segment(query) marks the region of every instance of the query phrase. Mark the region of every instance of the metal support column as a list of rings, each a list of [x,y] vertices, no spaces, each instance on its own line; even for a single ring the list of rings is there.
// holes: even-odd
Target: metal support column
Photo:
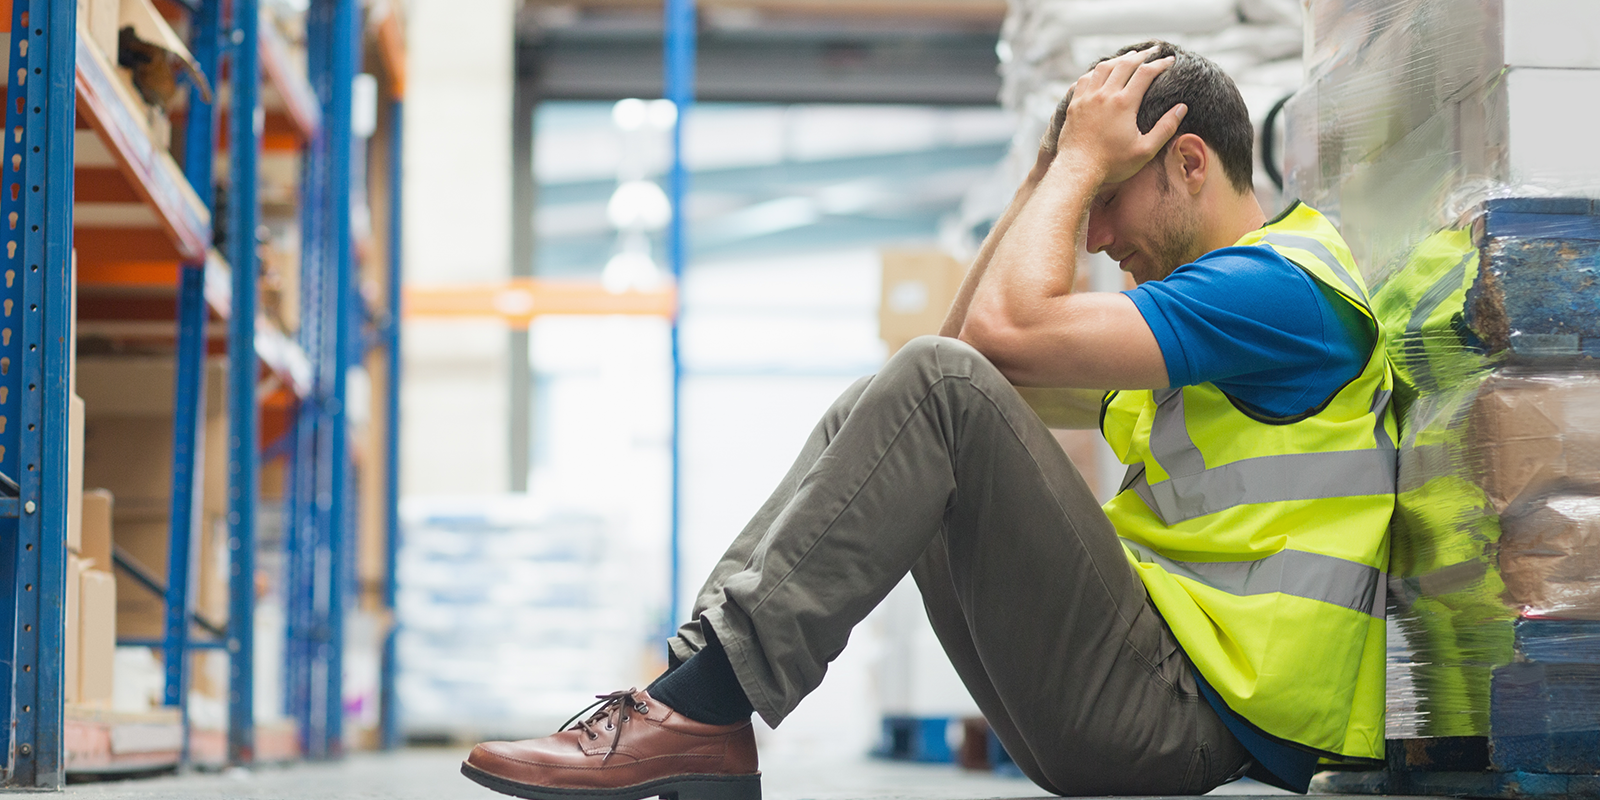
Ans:
[[[11,6],[10,69],[0,201],[4,278],[0,283],[0,423],[0,471],[17,484],[17,496],[0,499],[0,705],[9,719],[0,728],[0,751],[4,756],[4,786],[60,789],[63,782],[63,649],[66,549],[67,459],[72,271],[73,139],[75,112],[76,5],[72,0],[14,0]]]
[[[519,63],[513,90],[512,111],[512,260],[510,272],[513,278],[534,277],[536,231],[534,221],[537,193],[534,171],[534,114],[537,102],[535,77],[524,74]],[[510,332],[509,355],[510,411],[509,429],[510,491],[528,492],[531,465],[533,380],[530,356],[531,332],[530,328],[513,328]],[[525,57],[523,48],[516,48],[517,58]]]
[[[320,727],[314,724],[312,709],[316,701],[314,668],[322,633],[316,618],[318,531],[319,440],[322,417],[323,342],[326,337],[324,283],[328,253],[325,234],[328,226],[328,130],[322,125],[304,152],[301,176],[301,274],[299,343],[313,363],[313,390],[301,403],[296,417],[295,440],[285,517],[286,581],[285,713],[295,720],[301,751],[311,757],[322,753]],[[327,97],[329,32],[327,3],[314,4],[307,14],[307,75],[320,99]]]
[[[696,41],[696,14],[694,0],[665,0],[664,95],[676,105],[676,121],[672,131],[672,162],[669,185],[669,195],[673,211],[668,231],[668,255],[676,288],[671,331],[671,355],[673,364],[671,455],[671,482],[670,597],[667,630],[669,637],[682,620],[681,586],[682,456],[681,450],[682,394],[683,377],[680,329],[682,298],[681,286],[687,258],[684,211],[688,177],[683,160],[683,131],[693,103]]]
[[[259,14],[256,0],[232,0],[232,101],[230,126],[230,183],[228,245],[232,274],[232,298],[229,322],[229,466],[228,485],[229,613],[227,647],[230,657],[228,736],[228,762],[237,766],[254,761],[254,586],[259,457],[259,411],[256,390],[259,367],[254,344],[259,273],[255,234],[259,219],[258,172],[260,141],[260,111]]]
[[[302,343],[313,363],[313,390],[299,419],[295,487],[295,518],[292,536],[290,599],[289,704],[299,723],[305,753],[314,759],[338,756],[343,750],[343,617],[350,586],[350,561],[353,511],[345,403],[346,374],[356,354],[357,336],[350,203],[352,143],[352,96],[359,32],[356,0],[313,0],[307,15],[308,75],[323,107],[324,126],[307,154],[302,298],[309,298],[302,321]]]
[[[330,210],[326,293],[331,301],[330,328],[321,362],[326,390],[323,441],[326,447],[327,480],[318,490],[327,493],[325,538],[326,564],[323,618],[328,632],[323,655],[325,686],[322,711],[327,756],[337,756],[343,752],[343,669],[344,625],[351,547],[353,506],[348,495],[352,485],[346,405],[346,380],[358,344],[356,303],[360,301],[354,289],[354,253],[351,225],[352,98],[359,41],[358,8],[355,0],[323,0],[331,6],[329,91],[324,100],[324,118],[330,157],[328,166]]]
[[[183,762],[189,757],[189,730],[187,706],[189,632],[194,596],[192,588],[197,563],[191,543],[201,524],[204,444],[206,332],[208,309],[204,295],[205,263],[201,262],[182,266],[178,296],[173,468],[163,646],[165,676],[164,705],[178,707],[184,721]],[[207,208],[214,208],[213,159],[216,142],[216,110],[198,86],[191,86],[184,149],[184,174]],[[192,52],[203,73],[215,85],[221,45],[220,0],[202,0],[192,20]]]
[[[388,251],[389,255],[387,345],[386,449],[384,485],[385,537],[384,605],[393,620],[396,607],[398,555],[400,529],[398,512],[399,480],[401,345],[402,251],[403,101],[397,97],[390,104],[389,177],[389,214]],[[393,622],[384,640],[380,684],[381,742],[384,749],[398,748],[403,742],[400,720],[401,715],[396,688],[398,622]]]

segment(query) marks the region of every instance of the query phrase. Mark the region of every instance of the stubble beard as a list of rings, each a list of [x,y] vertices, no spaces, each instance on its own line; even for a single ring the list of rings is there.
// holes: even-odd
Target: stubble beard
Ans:
[[[1154,229],[1150,244],[1157,271],[1154,280],[1164,279],[1180,266],[1191,262],[1203,255],[1199,246],[1201,235],[1198,211],[1173,193],[1169,184],[1161,189],[1163,200],[1158,207]]]

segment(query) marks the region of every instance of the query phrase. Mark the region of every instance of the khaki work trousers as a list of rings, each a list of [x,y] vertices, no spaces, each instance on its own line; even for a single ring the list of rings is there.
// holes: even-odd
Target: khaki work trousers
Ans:
[[[694,613],[669,644],[685,660],[705,644],[704,624],[713,628],[755,710],[774,727],[820,682],[855,627],[909,571],[920,589],[933,628],[963,681],[1004,746],[1027,776],[1045,790],[1062,795],[1203,793],[1241,773],[1249,757],[1197,690],[1190,666],[1127,560],[1113,527],[1053,436],[997,369],[973,348],[955,339],[923,336],[907,345],[876,375],[857,382],[827,411],[779,487],[727,550],[698,595]]]

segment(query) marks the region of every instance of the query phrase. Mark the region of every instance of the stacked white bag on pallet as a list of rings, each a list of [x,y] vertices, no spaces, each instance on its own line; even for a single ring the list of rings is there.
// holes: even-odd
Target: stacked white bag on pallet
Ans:
[[[659,586],[638,578],[659,572],[659,566],[639,563],[640,553],[617,522],[592,512],[559,510],[521,495],[450,499],[411,499],[402,504],[403,539],[397,572],[398,688],[408,735],[468,740],[487,737],[547,735],[569,715],[591,703],[596,691],[644,684],[660,662]]]

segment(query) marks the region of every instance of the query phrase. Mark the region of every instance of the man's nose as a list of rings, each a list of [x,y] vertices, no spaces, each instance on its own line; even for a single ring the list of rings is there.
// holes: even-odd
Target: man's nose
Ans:
[[[1088,218],[1085,243],[1087,251],[1091,253],[1097,253],[1106,249],[1113,241],[1110,228],[1101,218],[1097,211],[1091,210]]]

